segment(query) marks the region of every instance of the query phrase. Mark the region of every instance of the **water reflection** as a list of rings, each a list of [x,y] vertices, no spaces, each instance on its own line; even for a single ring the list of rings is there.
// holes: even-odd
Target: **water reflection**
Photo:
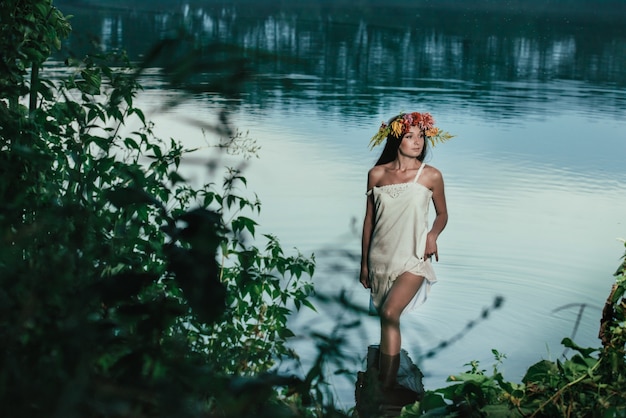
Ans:
[[[374,109],[388,88],[418,95],[456,94],[489,112],[500,115],[503,101],[512,108],[508,112],[524,112],[523,103],[539,103],[560,92],[545,92],[544,81],[577,80],[583,82],[583,88],[595,91],[588,96],[576,95],[570,104],[582,107],[601,105],[604,112],[624,113],[625,97],[615,92],[626,86],[626,35],[621,29],[626,18],[626,12],[617,7],[613,16],[558,18],[548,15],[521,14],[515,11],[496,14],[458,8],[435,14],[432,10],[381,8],[316,6],[314,1],[305,6],[280,8],[269,1],[238,7],[236,3],[226,8],[204,3],[180,2],[176,8],[155,9],[155,5],[137,1],[121,9],[97,9],[100,13],[87,13],[88,8],[61,1],[59,7],[77,15],[72,21],[76,33],[66,46],[77,54],[85,51],[84,38],[97,37],[106,48],[125,47],[135,58],[146,53],[159,39],[174,36],[181,27],[192,36],[192,46],[220,42],[246,47],[250,51],[262,51],[272,56],[248,54],[249,64],[262,80],[250,84],[246,92],[260,107],[267,92],[278,91],[289,94],[313,90],[318,94],[367,94]],[[318,80],[313,86],[290,78],[290,74],[305,74]],[[460,80],[465,88],[457,89]]]

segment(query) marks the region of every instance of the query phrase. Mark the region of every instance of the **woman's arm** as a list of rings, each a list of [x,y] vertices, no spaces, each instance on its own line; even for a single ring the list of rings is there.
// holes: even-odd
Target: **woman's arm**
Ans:
[[[438,237],[445,227],[448,220],[448,215],[445,195],[443,178],[439,170],[432,168],[432,172],[429,179],[432,186],[432,199],[436,214],[431,230],[427,233],[426,247],[424,257],[429,258],[435,256],[436,261],[439,261],[438,254],[437,241]]]
[[[363,224],[362,241],[361,267],[360,272],[360,281],[365,288],[370,288],[369,278],[368,261],[369,250],[374,221],[374,201],[373,194],[371,193],[367,195],[366,211]],[[375,175],[372,173],[375,169],[371,169],[368,174],[368,179],[367,190],[371,191],[375,184],[374,179]]]

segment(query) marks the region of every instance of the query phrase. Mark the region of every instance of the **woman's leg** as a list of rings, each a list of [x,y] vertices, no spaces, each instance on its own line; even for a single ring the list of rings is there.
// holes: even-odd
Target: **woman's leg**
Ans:
[[[400,321],[400,315],[419,289],[425,279],[421,276],[417,276],[410,273],[404,273],[397,278],[389,292],[380,310],[381,329],[380,356],[379,368],[380,372],[380,378],[384,386],[389,387],[394,385],[399,365],[399,355],[401,348]]]

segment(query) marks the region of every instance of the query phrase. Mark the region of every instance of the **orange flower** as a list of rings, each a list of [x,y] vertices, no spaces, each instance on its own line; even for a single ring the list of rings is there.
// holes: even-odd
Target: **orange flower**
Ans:
[[[428,128],[425,133],[427,137],[432,137],[437,136],[437,135],[439,132],[439,128],[435,127],[430,127],[432,128]]]

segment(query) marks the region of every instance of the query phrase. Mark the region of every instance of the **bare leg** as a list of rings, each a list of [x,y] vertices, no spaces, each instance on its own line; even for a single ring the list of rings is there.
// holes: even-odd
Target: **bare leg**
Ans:
[[[420,288],[424,280],[423,276],[417,276],[410,273],[404,273],[396,279],[380,310],[381,330],[380,353],[380,362],[379,366],[380,374],[380,378],[383,382],[384,386],[388,387],[392,386],[395,381],[399,365],[399,354],[401,349],[400,316],[402,312]]]

